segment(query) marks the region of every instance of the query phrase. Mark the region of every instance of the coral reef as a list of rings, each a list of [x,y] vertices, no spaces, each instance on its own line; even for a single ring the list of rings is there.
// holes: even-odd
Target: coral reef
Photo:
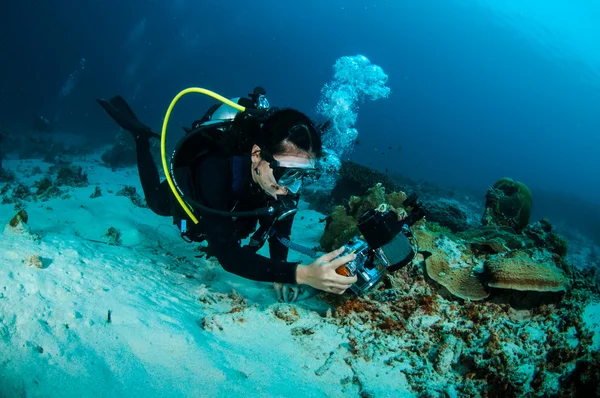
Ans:
[[[51,174],[47,174],[35,182],[31,188],[20,182],[14,181],[5,185],[0,191],[3,204],[14,203],[20,206],[23,201],[39,201],[43,202],[55,198],[68,199],[70,195],[59,187],[63,186],[80,187],[85,187],[89,185],[87,174],[83,172],[82,167],[68,165],[60,167],[51,167],[50,171],[56,170],[57,174],[54,181]],[[41,172],[38,167],[37,171]]]
[[[488,189],[486,196],[486,208],[481,221],[483,225],[507,226],[513,228],[516,232],[520,232],[526,227],[529,222],[531,212],[532,200],[532,196],[528,187],[524,184],[505,177],[497,181],[492,187]]]
[[[14,181],[15,177],[14,173],[12,171],[1,168],[1,163],[0,166],[0,182],[9,182]]]
[[[581,272],[566,262],[567,241],[555,232],[547,219],[524,226],[522,208],[518,213],[519,224],[485,226],[454,233],[450,229],[428,220],[420,220],[411,227],[412,239],[421,254],[411,265],[385,276],[379,284],[359,297],[349,292],[343,297],[322,293],[318,296],[336,308],[334,316],[325,319],[336,324],[348,340],[349,364],[361,361],[382,363],[398,369],[398,373],[405,376],[416,393],[422,396],[573,396],[599,390],[600,372],[600,355],[593,345],[592,336],[582,323],[582,311],[594,298],[600,302],[600,288],[593,271]],[[340,245],[357,233],[356,220],[362,212],[387,202],[402,218],[406,211],[402,206],[405,195],[401,193],[387,194],[381,185],[376,185],[361,198],[352,197],[347,207],[337,206],[329,218],[320,244],[327,250]],[[523,294],[540,294],[535,299]]]
[[[552,231],[552,227],[547,220],[527,226],[522,234],[517,234],[511,226],[486,226],[475,229],[471,229],[455,234],[436,223],[420,220],[411,227],[412,242],[422,254],[425,260],[426,275],[454,296],[466,300],[482,300],[489,297],[492,289],[506,289],[522,291],[549,292],[565,292],[568,286],[568,276],[573,271],[563,258],[566,253],[566,241]],[[329,251],[341,246],[358,234],[357,220],[365,211],[385,205],[398,214],[399,219],[407,218],[408,212],[403,206],[407,195],[401,192],[386,194],[382,184],[377,184],[362,197],[351,197],[347,209],[342,206],[337,206],[328,218],[325,230],[320,242],[323,249]]]

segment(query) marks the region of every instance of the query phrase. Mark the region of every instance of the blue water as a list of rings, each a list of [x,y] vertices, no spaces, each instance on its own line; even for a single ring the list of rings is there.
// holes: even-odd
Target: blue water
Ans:
[[[592,0],[536,1],[499,0],[491,1],[379,1],[233,1],[65,0],[58,2],[23,0],[4,6],[0,18],[0,123],[18,131],[30,129],[32,116],[41,113],[59,119],[61,129],[108,141],[114,137],[115,126],[93,99],[119,93],[129,100],[141,119],[157,129],[172,97],[181,89],[191,86],[207,87],[229,97],[248,94],[256,84],[266,87],[272,105],[296,107],[314,116],[322,86],[332,79],[332,67],[339,57],[362,54],[387,73],[390,97],[361,104],[356,125],[360,143],[349,157],[364,164],[451,187],[460,187],[482,194],[497,179],[506,175],[527,184],[534,192],[534,215],[560,217],[575,197],[592,205],[600,203],[600,7]],[[205,98],[195,97],[183,101],[173,114],[173,126],[186,125],[199,117],[212,102]],[[572,218],[600,219],[593,206]],[[84,71],[80,67],[82,58],[86,60]]]

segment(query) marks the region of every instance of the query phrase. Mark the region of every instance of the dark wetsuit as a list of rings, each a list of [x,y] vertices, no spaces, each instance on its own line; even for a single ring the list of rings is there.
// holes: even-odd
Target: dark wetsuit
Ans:
[[[228,217],[202,213],[200,222],[211,252],[219,261],[225,270],[248,279],[268,282],[295,283],[295,272],[298,262],[287,262],[288,249],[277,238],[290,238],[293,216],[288,217],[276,223],[269,238],[270,259],[255,253],[256,249],[241,246],[240,240],[250,235],[256,228],[257,223],[262,226],[270,226],[273,222],[272,217],[242,217],[235,219]],[[193,199],[213,209],[228,211],[235,207],[237,211],[255,210],[267,206],[268,201],[273,199],[265,194],[251,179],[251,169],[250,156],[241,157],[221,155],[208,155],[200,158],[192,168],[191,175],[188,180]],[[151,154],[148,141],[138,140],[136,147],[139,173],[147,204],[157,215],[172,216],[174,206],[179,206],[174,197],[166,181],[160,182],[158,171]]]

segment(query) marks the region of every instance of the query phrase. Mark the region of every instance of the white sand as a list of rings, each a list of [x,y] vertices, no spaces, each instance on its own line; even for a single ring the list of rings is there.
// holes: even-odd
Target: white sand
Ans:
[[[133,185],[142,193],[135,167],[114,172],[97,164],[98,155],[81,164],[89,175],[90,187],[65,189],[72,197],[36,203],[26,202],[31,233],[40,237],[15,233],[10,227],[1,235],[0,266],[0,396],[54,397],[143,396],[177,397],[224,396],[358,396],[361,386],[375,396],[410,396],[410,390],[400,370],[388,366],[357,362],[350,366],[337,354],[347,350],[347,344],[334,326],[322,320],[321,315],[309,308],[324,308],[308,294],[296,305],[278,304],[271,284],[250,281],[225,272],[215,261],[194,258],[199,252],[180,238],[170,219],[156,216],[148,209],[135,207],[128,198],[114,195],[125,185]],[[299,243],[314,247],[324,227],[316,221],[323,215],[303,209],[297,216],[293,237]],[[3,166],[17,172],[19,180],[30,186],[44,175],[26,176],[37,165],[45,172],[50,165],[41,162],[9,160]],[[112,246],[92,241],[107,241],[103,236],[111,226],[122,232],[123,246]],[[14,204],[0,205],[2,228],[15,214]],[[27,266],[24,261],[31,255],[41,256],[44,269]],[[89,199],[96,185],[100,186],[103,196]],[[298,331],[311,330],[307,336]],[[111,310],[111,323],[106,321]]]

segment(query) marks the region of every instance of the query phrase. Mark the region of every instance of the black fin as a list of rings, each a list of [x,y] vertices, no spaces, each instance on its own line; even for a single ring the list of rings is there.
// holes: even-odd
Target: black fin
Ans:
[[[97,101],[102,107],[115,121],[120,127],[132,133],[136,139],[141,138],[160,138],[160,135],[152,132],[150,128],[139,121],[131,108],[123,98],[117,95],[108,101],[101,99],[97,99]]]

